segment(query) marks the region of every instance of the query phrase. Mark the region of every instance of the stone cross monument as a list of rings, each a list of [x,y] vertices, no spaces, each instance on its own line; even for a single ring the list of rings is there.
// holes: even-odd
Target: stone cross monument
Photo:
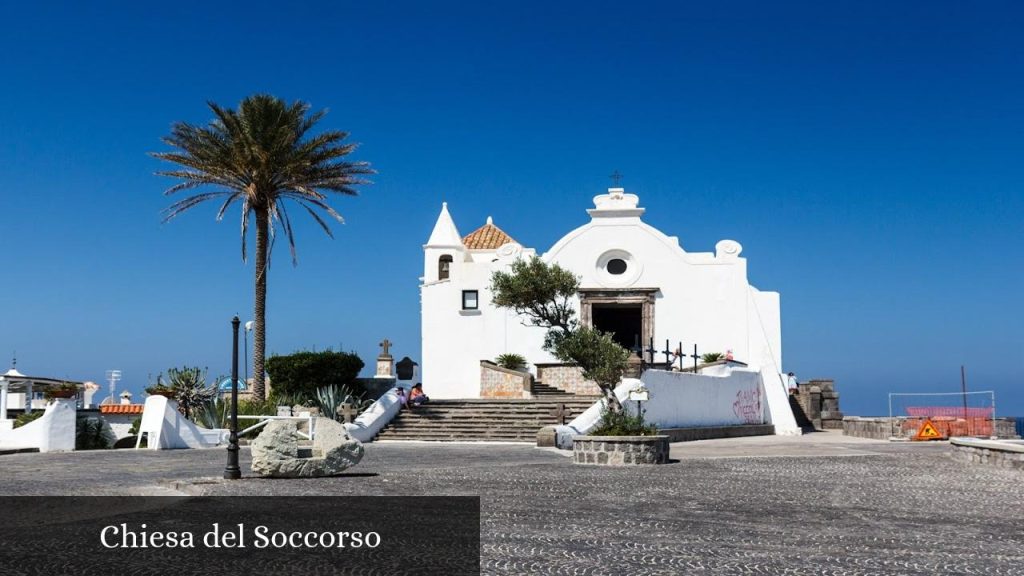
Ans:
[[[394,363],[393,358],[390,353],[390,347],[394,344],[386,338],[379,344],[383,351],[377,357],[375,378],[390,379],[394,379]]]

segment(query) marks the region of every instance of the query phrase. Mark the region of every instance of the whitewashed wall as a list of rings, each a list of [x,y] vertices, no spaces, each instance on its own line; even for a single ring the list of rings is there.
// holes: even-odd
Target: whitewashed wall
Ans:
[[[0,448],[37,448],[42,452],[50,452],[73,451],[75,447],[76,417],[76,399],[60,399],[52,402],[46,406],[44,414],[35,420],[18,428],[0,432]]]
[[[630,413],[636,413],[636,403],[628,400],[629,392],[640,387],[647,388],[650,400],[643,403],[646,421],[662,429],[764,424],[769,423],[775,425],[775,435],[790,435],[799,434],[785,391],[777,385],[778,376],[750,370],[719,367],[715,374],[695,374],[654,370],[647,370],[641,379],[625,379],[616,389],[616,396]],[[556,427],[556,445],[564,449],[572,449],[572,437],[589,433],[599,423],[603,402],[596,403],[568,424]]]
[[[647,370],[640,379],[649,391],[651,401],[643,403],[645,419],[661,428],[679,428],[762,424],[766,422],[765,398],[760,374],[756,372],[734,370],[726,377],[696,374]],[[635,412],[635,402],[627,402],[629,409]]]

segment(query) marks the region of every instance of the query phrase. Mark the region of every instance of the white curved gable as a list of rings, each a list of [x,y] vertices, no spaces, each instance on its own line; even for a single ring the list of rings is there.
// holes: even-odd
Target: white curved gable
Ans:
[[[611,189],[608,194],[594,197],[595,208],[587,211],[592,217],[591,222],[579,227],[562,237],[543,257],[546,261],[558,264],[580,274],[582,287],[626,288],[635,287],[656,288],[676,284],[689,267],[697,265],[740,265],[738,255],[742,249],[736,241],[724,240],[718,244],[716,253],[688,253],[681,246],[677,237],[669,236],[642,221],[643,208],[639,208],[637,195],[622,193],[621,189]],[[626,271],[619,273],[611,273],[607,264],[615,258],[626,262]]]

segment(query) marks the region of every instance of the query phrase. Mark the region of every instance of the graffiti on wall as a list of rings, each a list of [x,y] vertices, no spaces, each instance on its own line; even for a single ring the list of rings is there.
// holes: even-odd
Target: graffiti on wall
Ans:
[[[733,411],[737,418],[748,424],[759,424],[763,422],[762,414],[761,391],[759,385],[751,388],[739,390],[733,403]]]

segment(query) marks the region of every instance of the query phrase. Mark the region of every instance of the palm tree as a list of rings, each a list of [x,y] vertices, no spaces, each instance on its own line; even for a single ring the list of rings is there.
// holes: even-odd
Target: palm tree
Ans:
[[[216,216],[218,222],[233,205],[241,204],[242,260],[246,261],[246,239],[251,217],[255,225],[255,284],[253,356],[253,395],[260,399],[265,397],[264,372],[266,333],[265,314],[267,282],[266,272],[276,228],[281,227],[289,243],[293,264],[297,264],[294,239],[285,201],[291,201],[304,209],[332,239],[330,228],[318,209],[342,223],[342,216],[327,204],[328,193],[356,196],[354,186],[370,183],[361,176],[375,173],[367,162],[342,161],[357,147],[352,143],[343,143],[349,134],[339,131],[326,131],[316,135],[307,134],[327,111],[311,112],[307,103],[297,101],[291,104],[272,96],[259,94],[248,97],[241,102],[237,111],[208,103],[215,117],[207,126],[196,126],[181,122],[174,124],[170,135],[161,139],[175,151],[152,153],[154,157],[177,164],[180,168],[156,173],[181,180],[166,191],[165,195],[201,188],[212,188],[178,200],[164,210],[164,223],[208,199],[222,201]]]

